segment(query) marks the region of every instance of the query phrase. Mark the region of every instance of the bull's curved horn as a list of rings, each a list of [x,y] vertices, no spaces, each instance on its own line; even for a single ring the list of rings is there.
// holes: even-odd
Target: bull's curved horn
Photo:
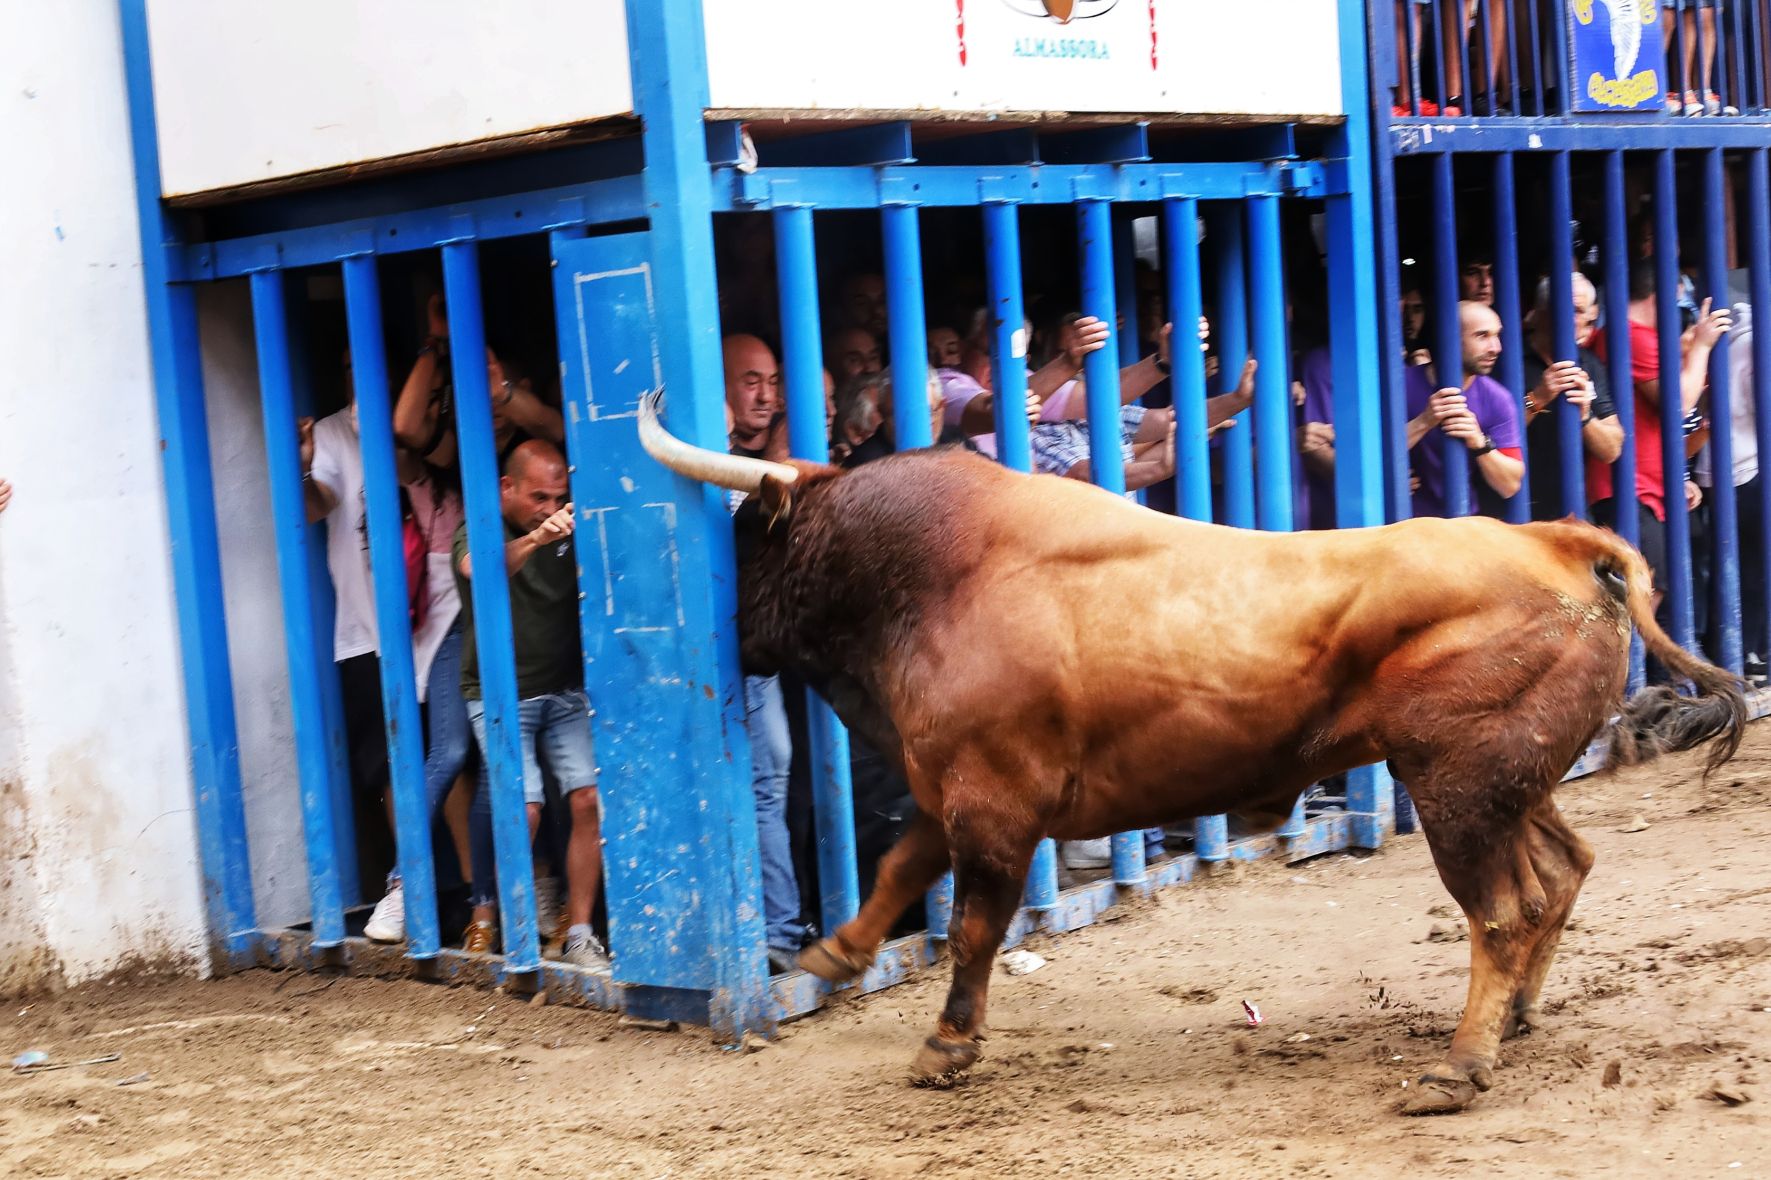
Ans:
[[[704,449],[679,440],[664,428],[658,416],[664,393],[661,389],[642,396],[639,401],[638,432],[643,447],[653,459],[676,473],[721,487],[753,494],[758,491],[765,476],[773,476],[785,485],[797,481],[798,470],[785,464]]]

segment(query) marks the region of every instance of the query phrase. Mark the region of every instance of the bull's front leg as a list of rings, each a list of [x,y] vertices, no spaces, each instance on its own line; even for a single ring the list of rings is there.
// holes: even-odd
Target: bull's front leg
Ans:
[[[994,957],[1018,908],[1028,867],[1041,834],[1022,819],[1018,824],[995,809],[953,807],[950,800],[946,827],[948,843],[953,852],[955,901],[948,943],[953,962],[953,982],[935,1031],[913,1060],[910,1076],[912,1084],[939,1087],[950,1085],[980,1057],[989,980]]]
[[[845,983],[860,976],[871,965],[886,934],[910,904],[923,896],[950,864],[945,836],[939,818],[919,810],[907,829],[879,863],[873,888],[855,918],[801,953],[797,964],[809,973],[833,983]]]

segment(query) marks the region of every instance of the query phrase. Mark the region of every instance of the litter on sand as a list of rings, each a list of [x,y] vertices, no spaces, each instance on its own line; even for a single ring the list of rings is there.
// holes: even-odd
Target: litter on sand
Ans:
[[[1013,976],[1025,975],[1038,970],[1047,965],[1047,960],[1034,952],[1024,949],[1018,948],[1000,954],[1000,960],[1006,972]]]

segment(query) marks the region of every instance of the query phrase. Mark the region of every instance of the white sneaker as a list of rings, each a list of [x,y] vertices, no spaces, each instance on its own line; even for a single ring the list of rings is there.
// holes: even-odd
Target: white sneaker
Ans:
[[[1111,841],[1109,836],[1092,840],[1062,842],[1060,846],[1064,867],[1071,870],[1104,868],[1111,866]]]
[[[576,966],[604,970],[611,969],[611,960],[604,946],[594,934],[586,935],[568,935],[561,952],[562,961]]]
[[[540,877],[534,881],[537,928],[541,941],[546,942],[564,935],[564,928],[560,881],[555,877]]]
[[[365,936],[374,941],[384,943],[398,943],[405,939],[403,887],[397,882],[376,905],[364,928]]]

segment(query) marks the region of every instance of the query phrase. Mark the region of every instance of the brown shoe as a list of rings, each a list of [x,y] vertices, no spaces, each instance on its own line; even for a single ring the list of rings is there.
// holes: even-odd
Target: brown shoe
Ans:
[[[476,921],[469,924],[466,929],[462,948],[465,952],[478,954],[491,953],[498,938],[495,924],[489,921]]]

